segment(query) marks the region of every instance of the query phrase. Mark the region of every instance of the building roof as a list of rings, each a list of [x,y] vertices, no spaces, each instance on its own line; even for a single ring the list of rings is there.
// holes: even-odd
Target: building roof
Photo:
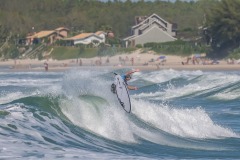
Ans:
[[[136,37],[136,35],[132,35],[123,39],[125,41],[129,40],[135,37]]]
[[[94,33],[81,33],[81,34],[65,39],[68,40],[73,40],[86,38],[92,35],[94,35]]]
[[[156,14],[154,12],[153,14],[139,23],[131,27],[134,28],[135,28],[145,23],[146,23],[146,21],[150,18],[155,16],[159,18],[162,22],[168,24],[166,23],[170,23],[166,21]]]
[[[98,36],[101,34],[106,32],[100,31],[95,32],[97,33],[82,33],[78,35],[68,38],[64,39],[67,40],[74,40],[87,38],[91,36],[95,36],[102,39],[103,38]]]
[[[48,36],[54,33],[56,33],[56,31],[67,30],[68,31],[70,30],[64,27],[60,27],[54,30],[49,30],[41,31],[30,36],[25,37],[28,38],[43,38]]]
[[[60,28],[56,28],[55,31],[66,30],[70,30],[68,28],[62,27],[58,27]]]
[[[99,31],[95,32],[96,35],[105,34],[105,32],[103,31]]]
[[[41,38],[46,37],[54,33],[56,31],[41,31],[31,36],[26,37],[28,38]]]

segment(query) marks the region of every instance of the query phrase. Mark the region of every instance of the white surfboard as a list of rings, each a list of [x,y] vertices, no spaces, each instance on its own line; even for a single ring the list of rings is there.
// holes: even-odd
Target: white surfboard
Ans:
[[[116,86],[116,94],[119,101],[119,102],[125,111],[129,113],[131,112],[131,103],[129,95],[127,86],[126,84],[120,75],[116,74],[115,78],[114,83]]]

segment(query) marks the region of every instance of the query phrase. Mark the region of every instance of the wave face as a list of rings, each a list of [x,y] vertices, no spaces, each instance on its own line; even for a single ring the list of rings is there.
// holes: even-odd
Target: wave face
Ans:
[[[132,104],[132,112],[129,114],[122,109],[115,95],[111,93],[110,86],[113,81],[113,71],[121,74],[126,73],[127,69],[113,70],[98,70],[89,68],[89,70],[74,69],[64,72],[0,72],[0,159],[145,159],[238,159],[240,155],[240,105],[240,74],[236,72],[213,72],[191,71],[162,70],[156,71],[146,71],[135,73],[129,84],[137,86],[139,90],[130,92]]]

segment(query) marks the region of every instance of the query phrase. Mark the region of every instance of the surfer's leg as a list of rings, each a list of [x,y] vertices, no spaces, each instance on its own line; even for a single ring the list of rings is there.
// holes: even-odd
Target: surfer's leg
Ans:
[[[116,94],[116,85],[113,83],[111,86],[111,92],[115,94]]]

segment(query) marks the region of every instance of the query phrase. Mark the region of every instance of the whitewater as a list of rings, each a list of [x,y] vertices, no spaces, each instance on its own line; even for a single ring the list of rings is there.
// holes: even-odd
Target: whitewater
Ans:
[[[114,72],[124,74],[130,68],[117,70],[92,68],[84,69],[78,67],[66,71],[52,72],[10,72],[6,70],[0,71],[0,159],[97,159],[189,159],[240,159],[240,73],[236,71],[203,71],[199,70],[191,71],[184,70],[180,71],[171,69],[152,71],[142,71],[135,73],[129,84],[140,88],[135,91],[129,91],[132,104],[132,112],[128,113],[123,110],[116,97],[111,91],[111,85],[114,79]]]

